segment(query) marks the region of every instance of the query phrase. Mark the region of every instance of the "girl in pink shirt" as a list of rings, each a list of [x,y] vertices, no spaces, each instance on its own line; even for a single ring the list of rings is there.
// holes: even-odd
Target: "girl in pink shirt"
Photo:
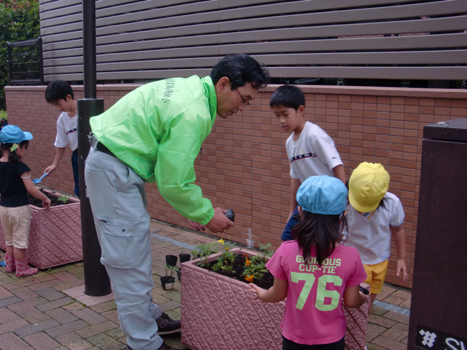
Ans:
[[[281,324],[283,339],[283,350],[344,350],[345,319],[342,302],[348,307],[359,307],[365,303],[366,297],[359,292],[359,284],[365,281],[367,276],[357,250],[353,248],[340,245],[341,234],[346,222],[344,213],[348,194],[346,187],[339,179],[325,175],[323,176],[312,176],[302,183],[297,193],[297,200],[302,221],[293,228],[292,235],[295,241],[287,241],[281,245],[267,264],[268,269],[274,277],[274,285],[267,291],[251,283],[250,291],[254,295],[252,299],[260,299],[264,302],[278,302],[287,297],[284,315]]]

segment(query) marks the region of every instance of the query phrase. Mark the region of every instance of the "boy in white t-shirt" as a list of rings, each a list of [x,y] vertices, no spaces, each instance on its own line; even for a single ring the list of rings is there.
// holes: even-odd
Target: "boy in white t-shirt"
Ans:
[[[58,166],[68,144],[69,144],[72,151],[72,155],[71,160],[75,185],[74,192],[79,198],[79,184],[78,161],[78,139],[77,124],[78,118],[77,109],[77,105],[72,88],[67,82],[61,80],[57,80],[49,83],[46,89],[45,96],[47,102],[57,107],[62,112],[59,117],[56,124],[57,132],[54,145],[57,149],[53,164],[47,167],[43,173],[52,173]]]
[[[406,252],[405,243],[405,233],[403,225],[405,215],[401,202],[397,196],[388,192],[390,176],[381,164],[362,162],[353,172],[349,180],[349,201],[347,209],[348,234],[344,244],[348,246],[354,247],[358,250],[368,276],[365,282],[371,286],[371,302],[373,303],[376,296],[382,289],[388,266],[388,261],[391,251],[391,236],[393,236],[397,254],[396,276],[401,276],[402,283],[406,280],[407,272],[405,257]]]
[[[286,132],[290,132],[293,134],[286,140],[286,148],[290,166],[291,185],[290,190],[290,211],[286,226],[280,238],[284,241],[292,240],[291,230],[300,219],[297,206],[296,195],[300,186],[308,177],[312,176],[327,175],[336,177],[345,183],[346,179],[344,167],[338,152],[332,139],[323,129],[305,119],[305,100],[303,92],[297,86],[287,85],[283,85],[276,90],[272,95],[270,101],[270,106],[277,117],[282,129]]]

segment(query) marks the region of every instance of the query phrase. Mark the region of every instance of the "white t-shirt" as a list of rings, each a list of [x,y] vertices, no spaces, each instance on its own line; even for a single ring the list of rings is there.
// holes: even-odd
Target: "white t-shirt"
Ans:
[[[286,140],[286,147],[287,153],[290,163],[290,176],[295,179],[299,179],[303,183],[308,177],[312,176],[325,175],[334,176],[332,169],[337,166],[343,164],[334,143],[332,139],[325,131],[315,124],[307,121],[297,141],[293,140],[294,133]]]
[[[377,264],[389,258],[391,250],[391,233],[390,226],[397,227],[403,224],[405,215],[401,202],[398,197],[388,191],[384,196],[385,202],[384,201],[385,208],[381,207],[372,212],[362,214],[357,211],[348,203],[347,208],[348,233],[344,245],[354,247],[358,250],[363,263],[367,265],[372,265]]]
[[[67,112],[62,112],[59,117],[57,121],[57,132],[55,141],[54,146],[58,148],[64,148],[69,144],[72,151],[75,151],[78,147],[78,136],[77,129],[78,113],[72,119],[68,116]]]

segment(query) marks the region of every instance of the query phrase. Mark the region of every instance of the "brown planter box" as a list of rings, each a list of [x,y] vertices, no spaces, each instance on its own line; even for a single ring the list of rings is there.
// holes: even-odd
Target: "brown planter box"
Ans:
[[[82,243],[81,230],[80,207],[79,199],[69,198],[70,204],[55,206],[48,209],[35,207],[31,205],[31,227],[29,239],[29,247],[27,250],[27,256],[30,264],[35,266],[40,269],[45,269],[82,260]],[[0,249],[4,250],[6,249],[3,229],[0,224]],[[58,197],[59,195],[51,191],[47,191],[51,194]]]
[[[247,349],[268,350],[280,350],[282,346],[282,338],[280,326],[285,306],[285,301],[276,304],[264,303],[258,300],[253,301],[247,291],[249,288],[248,284],[242,282],[196,266],[201,260],[197,259],[182,263],[181,298],[182,313],[181,318],[182,326],[181,335],[183,344],[193,350],[217,349],[222,350]],[[346,313],[347,320],[346,349],[364,349],[364,339],[366,331],[366,320],[368,313],[368,303],[362,307],[363,312],[352,310]],[[250,256],[256,255],[251,251],[238,248],[232,250]],[[216,259],[220,253],[208,257],[210,262]]]

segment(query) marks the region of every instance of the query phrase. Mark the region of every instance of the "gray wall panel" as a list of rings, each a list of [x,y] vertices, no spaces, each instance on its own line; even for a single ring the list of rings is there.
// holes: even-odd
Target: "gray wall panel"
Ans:
[[[293,0],[289,1],[275,0],[96,0],[97,80],[158,79],[174,76],[186,76],[202,72],[206,73],[223,55],[243,52],[251,54],[269,67],[273,77],[292,78],[296,77],[449,80],[467,79],[467,0]],[[55,79],[82,80],[82,0],[40,0],[41,34],[43,41],[44,72],[46,82]]]

